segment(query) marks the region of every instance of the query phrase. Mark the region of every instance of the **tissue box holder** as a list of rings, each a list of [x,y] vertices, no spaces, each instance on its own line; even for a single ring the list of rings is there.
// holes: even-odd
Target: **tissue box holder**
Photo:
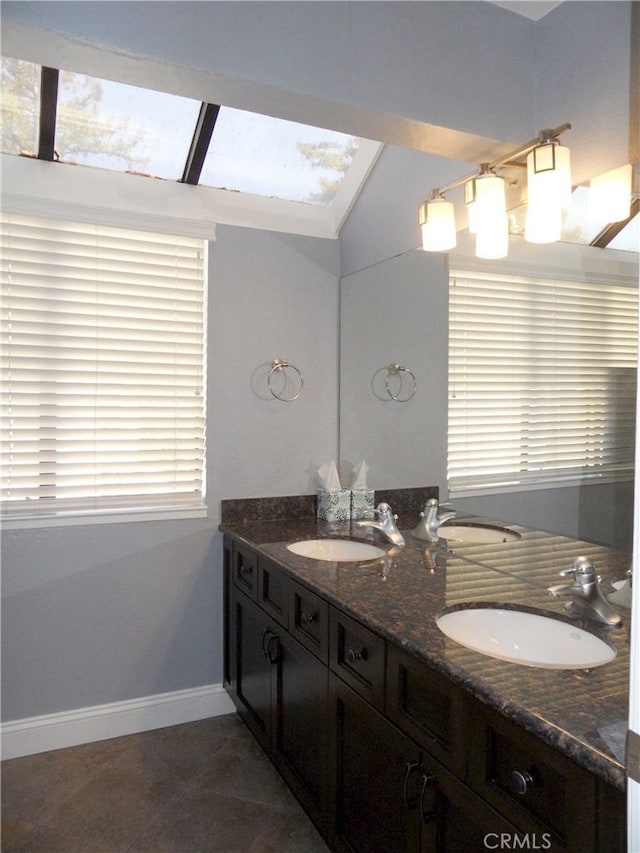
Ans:
[[[352,490],[351,495],[351,518],[355,520],[370,519],[374,518],[374,489],[361,489],[359,490]]]
[[[317,498],[317,517],[323,520],[330,521],[346,521],[350,519],[351,507],[351,490],[343,490],[329,491],[319,488]]]

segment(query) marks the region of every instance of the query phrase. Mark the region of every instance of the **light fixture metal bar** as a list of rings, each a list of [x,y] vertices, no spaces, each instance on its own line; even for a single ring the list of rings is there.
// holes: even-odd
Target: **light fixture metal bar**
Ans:
[[[513,150],[509,154],[489,163],[482,165],[484,171],[490,171],[506,164],[522,158],[537,146],[551,140],[556,138],[566,131],[572,128],[570,122],[566,122],[561,125],[552,129],[545,129],[540,132],[536,138]],[[433,189],[432,196],[434,199],[440,197],[445,193],[450,191],[464,184],[478,175],[477,170],[440,187]]]

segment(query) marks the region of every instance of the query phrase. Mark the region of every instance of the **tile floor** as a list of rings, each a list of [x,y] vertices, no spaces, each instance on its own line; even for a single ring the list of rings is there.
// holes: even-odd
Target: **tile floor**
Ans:
[[[158,853],[162,851],[209,853],[325,853],[329,850],[237,715],[230,715],[2,762],[2,853],[126,853]]]

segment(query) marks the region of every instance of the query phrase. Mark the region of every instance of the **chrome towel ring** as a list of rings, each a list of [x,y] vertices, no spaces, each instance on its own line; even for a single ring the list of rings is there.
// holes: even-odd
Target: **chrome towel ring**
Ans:
[[[391,399],[397,402],[407,402],[415,396],[417,389],[417,383],[414,373],[408,368],[398,364],[390,364],[386,366],[387,374],[385,382],[385,388],[387,393]],[[410,383],[408,389],[404,396],[401,396],[404,383],[402,374],[407,373],[410,378]],[[393,377],[399,377],[398,386],[394,393],[392,389]]]
[[[267,378],[267,382],[268,390],[274,398],[283,402],[290,402],[299,398],[303,390],[304,382],[302,375],[299,369],[285,360],[277,358],[272,360],[270,369]],[[285,370],[290,369],[297,376],[296,385],[299,385],[297,391],[289,397],[282,396],[282,392],[286,389],[287,381]],[[276,373],[280,374],[284,376],[284,383],[278,394],[272,386],[272,379]]]

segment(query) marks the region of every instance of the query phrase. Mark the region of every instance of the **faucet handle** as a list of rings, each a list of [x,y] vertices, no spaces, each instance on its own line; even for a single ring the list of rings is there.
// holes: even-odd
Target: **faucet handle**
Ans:
[[[372,510],[376,515],[380,517],[391,514],[391,508],[389,504],[385,502],[381,502]]]
[[[574,562],[572,566],[560,571],[559,575],[565,577],[569,575],[574,575],[576,582],[584,584],[595,580],[599,582],[601,578],[595,574],[595,566],[586,556],[579,556]]]

